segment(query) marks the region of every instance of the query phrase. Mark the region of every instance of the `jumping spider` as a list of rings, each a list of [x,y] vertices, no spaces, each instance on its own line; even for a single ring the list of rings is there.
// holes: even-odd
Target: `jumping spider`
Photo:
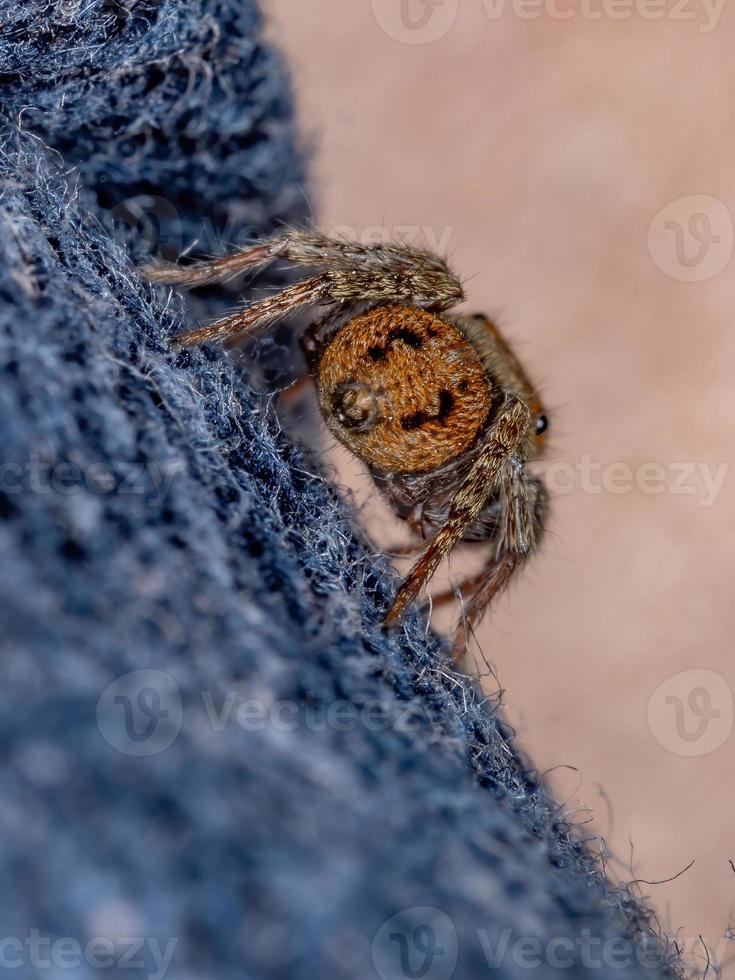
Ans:
[[[366,245],[290,230],[230,256],[186,266],[154,264],[144,271],[148,281],[193,287],[225,281],[243,272],[261,269],[278,258],[317,273],[271,296],[176,338],[175,348],[242,336],[271,326],[290,313],[320,306],[327,314],[308,328],[301,341],[324,421],[336,438],[367,466],[377,487],[395,512],[421,538],[431,540],[402,583],[384,622],[394,624],[427,584],[442,561],[461,542],[488,542],[491,553],[483,570],[460,587],[469,598],[455,641],[458,652],[490,603],[539,543],[547,508],[547,491],[539,477],[529,472],[526,464],[540,455],[548,423],[532,383],[497,327],[484,315],[449,314],[450,309],[465,298],[461,283],[441,258],[430,252],[399,244]]]

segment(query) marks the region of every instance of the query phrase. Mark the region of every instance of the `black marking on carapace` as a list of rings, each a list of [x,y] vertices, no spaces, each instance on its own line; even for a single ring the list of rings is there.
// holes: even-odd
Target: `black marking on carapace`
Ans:
[[[454,398],[450,391],[446,390],[442,390],[440,393],[440,410],[437,419],[443,425],[454,407]]]
[[[400,340],[415,350],[419,350],[422,346],[422,339],[418,334],[411,330],[406,328],[396,328],[389,333],[388,338],[389,341]]]
[[[442,390],[439,395],[439,412],[435,415],[431,415],[421,410],[416,412],[411,415],[402,417],[400,421],[401,427],[406,431],[412,431],[421,428],[431,423],[445,424],[454,406],[454,398],[449,390]]]
[[[410,347],[415,350],[421,349],[423,343],[422,339],[418,334],[411,330],[406,328],[395,328],[388,334],[385,346],[383,347],[376,345],[369,347],[367,353],[371,360],[377,362],[385,360],[388,353],[396,340],[400,340]]]
[[[458,385],[459,390],[464,393],[468,391],[469,385],[468,381],[464,378]]]

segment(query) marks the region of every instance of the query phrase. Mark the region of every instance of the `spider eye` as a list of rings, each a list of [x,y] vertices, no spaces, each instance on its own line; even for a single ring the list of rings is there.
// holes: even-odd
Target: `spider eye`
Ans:
[[[546,432],[549,426],[547,415],[542,414],[537,417],[535,429],[536,435],[540,436]]]

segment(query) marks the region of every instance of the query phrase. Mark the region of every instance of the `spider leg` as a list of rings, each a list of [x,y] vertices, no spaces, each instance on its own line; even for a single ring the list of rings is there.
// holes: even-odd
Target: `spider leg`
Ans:
[[[287,231],[229,256],[182,266],[155,262],[143,268],[142,275],[150,282],[194,287],[227,281],[243,272],[261,269],[278,258],[297,266],[305,266],[328,273],[332,286],[331,301],[349,301],[402,302],[437,310],[447,309],[464,298],[461,283],[442,258],[432,252],[403,244],[390,243],[367,245],[326,236],[316,232]]]
[[[235,336],[243,337],[259,329],[267,328],[285,316],[303,309],[328,301],[328,282],[326,276],[322,275],[305,280],[274,295],[246,306],[224,317],[184,333],[170,341],[172,349],[176,350],[210,341],[223,342]]]
[[[505,588],[523,560],[518,553],[506,552],[501,555],[493,557],[484,570],[474,582],[475,590],[470,600],[465,607],[461,618],[454,635],[452,646],[452,658],[459,661],[466,651],[469,638],[495,596]]]
[[[540,540],[547,503],[547,493],[542,481],[536,476],[528,477],[519,458],[511,457],[504,470],[502,478],[503,514],[503,528],[494,554],[476,581],[476,591],[465,608],[453,641],[453,655],[457,660],[465,651],[469,637],[489,606],[497,595],[505,589],[513,576],[537,546]]]
[[[443,559],[452,551],[493,493],[505,465],[527,436],[531,413],[524,401],[512,395],[506,397],[468,473],[452,501],[446,520],[404,580],[385,619],[386,624],[395,623],[409,605],[418,595],[435,572]]]
[[[299,403],[305,395],[312,387],[313,381],[311,377],[308,373],[303,373],[296,378],[292,383],[277,392],[277,399],[280,408],[289,408]]]
[[[447,310],[465,298],[460,280],[449,268],[443,259],[430,251],[418,249],[411,246],[388,243],[370,246],[354,245],[326,240],[332,242],[325,253],[324,263],[331,280],[331,295],[333,300],[348,304],[365,303],[371,305],[385,303],[404,304],[438,312]]]
[[[277,259],[285,260],[294,265],[326,268],[333,265],[347,266],[354,261],[358,261],[364,251],[363,247],[350,242],[331,239],[317,233],[292,231],[284,232],[230,255],[210,260],[199,261],[185,266],[155,261],[141,269],[143,277],[150,282],[194,287],[228,281],[244,272],[260,270]]]
[[[319,274],[203,327],[185,333],[173,343],[178,348],[213,340],[220,341],[267,327],[288,313],[316,305],[349,307],[358,304],[402,303],[436,311],[446,310],[464,298],[461,283],[440,257],[428,251],[391,243],[369,246],[331,238],[319,234],[293,231],[280,235],[230,256],[182,267],[155,263],[144,268],[141,273],[149,282],[193,287],[226,281],[245,271],[255,271],[280,258],[297,266],[311,267]]]
[[[463,581],[451,588],[446,589],[438,593],[432,593],[430,599],[430,603],[432,610],[443,607],[456,600],[458,597],[465,598],[472,595],[484,578],[484,571]]]
[[[201,261],[184,266],[155,260],[141,269],[141,275],[147,281],[153,283],[194,287],[225,282],[246,271],[256,271],[265,267],[278,257],[278,248],[281,243],[279,239],[274,239],[269,242],[260,243],[231,255],[211,260]]]
[[[144,279],[153,283],[195,287],[225,282],[245,272],[260,270],[279,258],[297,266],[309,266],[315,268],[327,268],[333,265],[348,267],[351,261],[357,261],[364,251],[363,247],[350,242],[331,239],[317,233],[293,231],[281,233],[232,254],[210,260],[198,261],[185,266],[155,260],[140,271]]]

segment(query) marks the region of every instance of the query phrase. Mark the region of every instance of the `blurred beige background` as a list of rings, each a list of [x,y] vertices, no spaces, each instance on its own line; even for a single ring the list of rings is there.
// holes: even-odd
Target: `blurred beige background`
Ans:
[[[666,879],[695,862],[687,873],[667,884],[644,886],[663,926],[693,944],[701,932],[729,976],[735,976],[735,943],[722,940],[734,908],[733,719],[735,606],[732,591],[735,532],[735,400],[731,386],[735,368],[733,224],[735,205],[735,12],[718,0],[546,0],[266,0],[274,37],[291,59],[305,142],[314,143],[313,206],[320,225],[362,238],[409,235],[446,252],[467,280],[468,308],[495,313],[544,391],[551,421],[549,461],[554,513],[543,551],[488,618],[479,636],[483,652],[495,665],[521,745],[541,771],[566,765],[548,777],[570,815],[593,820],[584,830],[603,836],[615,856],[607,870],[618,878]],[[364,498],[370,483],[362,474],[351,485]]]

